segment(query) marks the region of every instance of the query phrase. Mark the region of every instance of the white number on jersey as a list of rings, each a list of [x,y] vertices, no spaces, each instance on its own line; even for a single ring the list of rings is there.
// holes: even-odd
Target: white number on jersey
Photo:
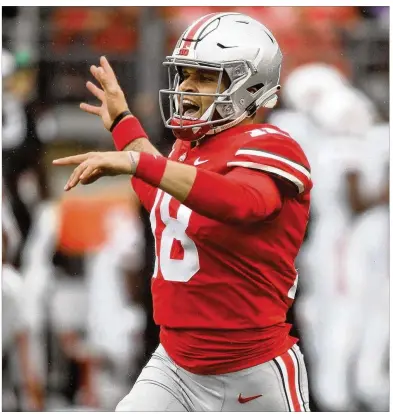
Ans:
[[[177,219],[170,217],[169,212],[169,206],[172,196],[158,189],[150,216],[152,231],[155,238],[155,251],[156,257],[153,277],[157,277],[160,268],[163,278],[168,281],[181,282],[187,282],[200,270],[199,254],[195,243],[186,233],[192,210],[181,204],[177,211]],[[184,251],[184,256],[182,260],[170,258],[172,246],[175,240],[180,241]],[[165,226],[161,236],[160,253],[157,252],[157,220],[156,213],[157,205],[159,205],[159,217]],[[294,300],[298,283],[298,273],[293,285],[288,292],[288,297]]]
[[[152,210],[150,216],[152,230],[155,238],[156,259],[153,277],[157,277],[158,269],[160,269],[164,279],[168,281],[187,282],[199,271],[200,267],[198,251],[194,242],[186,233],[192,210],[181,204],[177,211],[177,218],[170,217],[169,212],[169,206],[172,196],[158,189]],[[182,260],[170,258],[172,246],[175,240],[180,241],[184,251],[184,256]],[[157,252],[157,224],[156,209],[158,204],[159,206],[159,217],[165,226],[161,236],[160,252]]]

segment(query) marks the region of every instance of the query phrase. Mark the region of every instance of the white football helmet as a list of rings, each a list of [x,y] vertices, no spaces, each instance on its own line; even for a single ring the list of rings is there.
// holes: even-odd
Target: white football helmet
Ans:
[[[261,23],[243,14],[226,12],[210,14],[202,17],[189,26],[179,39],[171,56],[168,56],[163,64],[168,67],[169,88],[160,90],[159,97],[161,113],[165,126],[172,129],[176,137],[184,140],[193,141],[207,135],[218,133],[239,123],[248,116],[252,116],[260,106],[273,107],[277,101],[276,93],[280,88],[279,82],[282,54],[278,44],[271,32]],[[216,93],[206,94],[178,91],[181,80],[181,67],[190,67],[220,72]],[[183,101],[185,96],[210,96],[215,98],[212,104],[198,120],[183,114]],[[230,86],[223,92],[219,93],[224,72],[230,80]],[[169,98],[169,119],[164,114],[164,97]]]
[[[352,87],[340,87],[326,92],[310,110],[310,117],[314,122],[331,136],[352,136],[365,137],[366,134],[377,119],[377,112],[374,103],[362,92]]]
[[[315,63],[305,64],[298,67],[291,72],[286,79],[283,85],[282,96],[283,101],[287,107],[303,113],[307,114],[314,108],[327,92],[328,93],[333,89],[339,89],[349,87],[349,83],[342,73],[333,66],[323,63]]]

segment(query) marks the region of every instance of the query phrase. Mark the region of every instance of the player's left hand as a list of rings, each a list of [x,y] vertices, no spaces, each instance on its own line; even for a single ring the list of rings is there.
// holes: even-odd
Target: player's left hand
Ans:
[[[123,92],[118,82],[114,71],[105,56],[100,57],[100,66],[92,65],[90,69],[92,74],[101,85],[102,89],[89,81],[86,84],[88,90],[97,98],[101,101],[101,106],[92,105],[85,103],[81,103],[80,107],[83,111],[100,116],[106,129],[109,130],[117,116],[121,113],[129,109]]]
[[[77,165],[67,182],[64,188],[65,191],[68,191],[74,187],[80,182],[83,184],[90,184],[104,176],[114,176],[124,174],[130,175],[133,174],[139,160],[139,153],[132,152],[135,161],[135,165],[131,162],[130,155],[126,152],[90,152],[88,153],[76,155],[53,160],[53,164],[58,165]]]

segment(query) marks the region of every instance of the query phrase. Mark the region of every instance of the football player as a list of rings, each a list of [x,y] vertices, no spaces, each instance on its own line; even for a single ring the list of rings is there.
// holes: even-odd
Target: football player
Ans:
[[[371,102],[359,91],[344,83],[333,69],[306,66],[295,71],[294,77],[314,99],[302,108],[293,104],[297,95],[306,103],[306,95],[301,96],[298,85],[290,75],[286,93],[292,100],[292,106],[307,115],[314,125],[314,132],[309,137],[309,159],[312,166],[315,183],[313,190],[313,204],[314,222],[311,228],[308,244],[304,245],[301,267],[308,271],[303,297],[298,298],[297,315],[303,334],[304,343],[309,355],[312,390],[322,411],[350,411],[354,409],[350,378],[353,354],[358,353],[353,340],[356,332],[352,311],[354,298],[345,267],[347,244],[356,216],[381,202],[383,195],[376,191],[377,185],[371,183],[366,186],[365,168],[375,171],[382,155],[370,150],[379,144],[366,144],[366,137],[375,120],[376,111]]]
[[[129,111],[124,95],[106,58],[100,58],[100,67],[92,66],[91,71],[101,88],[88,81],[87,88],[102,102],[100,107],[81,103],[82,110],[101,117],[106,128],[112,132],[117,152],[88,153],[53,161],[57,165],[77,164],[65,187],[68,191],[79,183],[88,184],[105,175],[130,174],[133,188],[145,208],[150,212],[151,226],[155,236],[156,260],[152,283],[155,322],[160,326],[160,344],[141,373],[131,391],[117,406],[118,411],[309,411],[307,376],[303,358],[294,338],[289,335],[290,325],[286,323],[286,315],[294,300],[298,279],[294,263],[303,239],[309,215],[311,180],[309,163],[300,146],[289,134],[272,125],[254,123],[254,115],[259,107],[273,107],[277,101],[282,55],[277,41],[265,26],[246,15],[235,13],[213,13],[197,19],[181,36],[173,53],[163,64],[168,67],[170,84],[168,89],[160,90],[160,106],[166,127],[171,128],[177,139],[168,158],[161,155],[149,141],[139,122]]]
[[[389,181],[389,168],[381,168],[381,161],[389,155],[388,151],[383,155],[379,157],[379,170],[383,171],[384,181],[382,190],[384,194],[384,202],[368,210],[355,222],[347,243],[347,256],[345,266],[349,286],[348,293],[353,326],[354,338],[352,345],[357,358],[353,360],[354,368],[353,381],[356,395],[370,411],[388,411],[389,403],[389,366],[387,353],[389,348]]]
[[[17,391],[16,395],[17,399],[17,407],[25,411],[42,411],[44,408],[44,391],[43,384],[40,377],[36,362],[32,357],[32,343],[29,333],[26,315],[26,309],[23,302],[24,282],[22,276],[14,267],[11,263],[9,243],[14,234],[8,232],[6,225],[2,229],[2,335],[3,375],[4,386],[2,390],[3,402],[4,406],[7,406],[7,390],[11,387]]]

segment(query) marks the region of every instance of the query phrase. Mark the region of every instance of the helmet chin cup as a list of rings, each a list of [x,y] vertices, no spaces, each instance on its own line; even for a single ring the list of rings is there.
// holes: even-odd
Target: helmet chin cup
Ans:
[[[178,139],[185,141],[195,141],[201,138],[207,134],[211,128],[211,125],[196,126],[202,122],[199,120],[192,121],[190,120],[182,120],[182,127],[180,128],[172,129],[174,136]],[[181,127],[180,120],[174,117],[172,117],[169,123],[170,126],[175,127]],[[197,125],[193,128],[192,125]]]

